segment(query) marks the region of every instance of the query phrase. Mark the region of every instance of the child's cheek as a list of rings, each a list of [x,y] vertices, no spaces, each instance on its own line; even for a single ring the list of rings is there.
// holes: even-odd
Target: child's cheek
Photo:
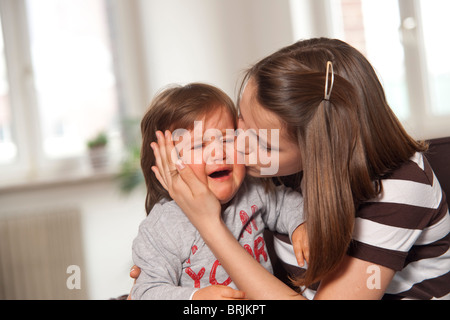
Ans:
[[[244,180],[246,173],[246,168],[244,164],[236,164],[238,165],[234,165],[234,167],[233,171],[235,172],[235,178],[237,183],[240,184]]]

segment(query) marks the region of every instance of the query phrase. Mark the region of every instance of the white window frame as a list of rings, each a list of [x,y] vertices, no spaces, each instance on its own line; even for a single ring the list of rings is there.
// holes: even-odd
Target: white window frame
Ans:
[[[86,168],[86,157],[68,159],[52,160],[46,158],[43,149],[40,125],[35,119],[39,119],[38,108],[34,83],[26,14],[25,0],[0,0],[0,12],[4,35],[6,62],[8,72],[9,92],[13,123],[12,125],[14,142],[18,149],[18,155],[15,163],[0,165],[0,189],[52,182],[62,182],[90,178],[97,175],[113,175],[117,172],[121,154],[116,154],[116,159],[109,168],[100,173]],[[139,6],[139,0],[107,0],[110,17],[114,23],[112,24],[115,39],[113,44],[115,56],[115,73],[120,86],[120,100],[123,118],[139,118],[147,102],[145,91],[147,81],[145,74],[141,71],[145,62],[142,51],[142,42],[140,37]]]
[[[399,28],[403,38],[408,40],[403,42],[405,57],[405,66],[410,115],[407,119],[402,119],[403,124],[408,132],[416,139],[429,139],[450,136],[450,115],[432,115],[432,105],[428,80],[426,57],[420,11],[420,2],[416,0],[398,0],[399,6],[400,20],[402,24]],[[335,7],[333,0],[290,0],[292,16],[294,39],[301,39],[316,37],[341,38],[339,23],[335,18],[339,13],[340,9]],[[415,21],[415,26],[411,28],[405,27],[404,20]]]
[[[425,47],[420,10],[420,2],[417,0],[398,0],[399,4],[402,37],[405,55],[406,75],[406,79],[408,87],[409,101],[411,115],[406,123],[413,128],[413,134],[422,139],[450,136],[450,115],[434,115],[432,112],[432,100],[430,94],[430,88],[428,78],[427,65]],[[415,21],[415,27],[409,29],[406,25],[405,21]],[[443,60],[442,63],[447,63]]]

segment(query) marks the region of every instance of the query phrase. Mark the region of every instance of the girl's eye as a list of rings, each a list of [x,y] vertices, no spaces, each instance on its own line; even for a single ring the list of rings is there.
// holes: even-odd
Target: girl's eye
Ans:
[[[235,142],[235,138],[234,136],[232,137],[226,137],[222,138],[222,143],[233,143]]]
[[[261,144],[260,143],[260,148],[264,149],[265,150],[270,152],[272,150],[271,147]]]
[[[267,144],[261,143],[259,144],[260,148],[261,148],[269,152],[274,151],[278,151],[280,150],[275,147],[269,146]]]

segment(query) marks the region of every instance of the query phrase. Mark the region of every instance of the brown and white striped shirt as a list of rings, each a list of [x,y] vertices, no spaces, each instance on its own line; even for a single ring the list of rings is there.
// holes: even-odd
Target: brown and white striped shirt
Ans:
[[[347,254],[359,259],[387,267],[396,271],[395,275],[385,293],[384,299],[450,299],[450,217],[446,197],[426,158],[418,152],[407,162],[382,181],[382,193],[375,199],[362,204],[356,213],[353,240]],[[296,262],[292,249],[286,244],[276,238],[274,243],[277,254],[282,261],[293,266]],[[306,296],[312,297],[313,292],[309,291]]]

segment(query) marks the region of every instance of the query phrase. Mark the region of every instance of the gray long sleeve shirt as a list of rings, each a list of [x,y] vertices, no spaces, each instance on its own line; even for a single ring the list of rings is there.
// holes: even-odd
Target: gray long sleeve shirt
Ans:
[[[133,243],[133,259],[135,264],[141,268],[141,273],[132,290],[132,299],[172,299],[183,300],[190,299],[196,289],[215,284],[224,285],[236,288],[233,282],[214,255],[205,243],[199,233],[174,201],[165,201],[156,204],[147,217],[140,225],[138,234]],[[303,212],[303,199],[300,194],[283,186],[276,187],[276,192],[265,192],[264,187],[257,183],[250,183],[245,180],[239,191],[222,214],[223,221],[242,246],[259,262],[272,273],[272,267],[263,236],[264,228],[268,227],[271,231],[292,235],[293,231],[304,221]]]

